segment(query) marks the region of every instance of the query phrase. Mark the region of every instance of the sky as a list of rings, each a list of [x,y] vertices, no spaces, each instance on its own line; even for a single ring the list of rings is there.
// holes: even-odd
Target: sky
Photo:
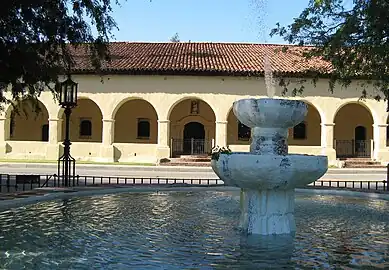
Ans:
[[[270,38],[268,34],[278,21],[282,25],[290,24],[308,4],[309,0],[150,0],[121,0],[121,7],[115,6],[112,14],[119,27],[119,31],[114,31],[114,41],[168,42],[173,35],[177,32],[181,41],[204,42],[231,42],[254,43],[286,43],[281,37]]]

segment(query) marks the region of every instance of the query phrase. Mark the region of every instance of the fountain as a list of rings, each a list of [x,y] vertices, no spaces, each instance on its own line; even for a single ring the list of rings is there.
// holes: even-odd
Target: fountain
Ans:
[[[249,234],[259,234],[263,235],[278,234],[287,234],[295,231],[294,208],[294,188],[304,186],[315,181],[325,174],[328,168],[328,160],[326,156],[319,156],[288,154],[288,128],[293,127],[304,120],[307,113],[307,106],[304,101],[282,99],[262,98],[260,99],[244,99],[234,102],[233,111],[239,121],[252,129],[251,138],[250,152],[240,152],[218,151],[216,156],[214,152],[211,164],[214,171],[227,186],[241,187],[241,208],[240,227]]]

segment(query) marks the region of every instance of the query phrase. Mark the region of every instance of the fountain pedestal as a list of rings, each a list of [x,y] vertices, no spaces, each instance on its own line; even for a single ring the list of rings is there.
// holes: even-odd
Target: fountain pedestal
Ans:
[[[263,235],[276,234],[285,234],[294,232],[296,228],[295,226],[294,211],[294,190],[259,190],[241,189],[241,214],[239,226],[243,230],[249,234],[259,234]]]
[[[234,102],[233,111],[239,121],[252,129],[251,137],[250,153],[220,153],[212,159],[211,164],[214,171],[226,185],[239,187],[242,189],[241,196],[241,210],[240,227],[249,234],[260,234],[264,235],[275,234],[286,234],[294,232],[296,228],[294,217],[294,191],[296,187],[304,186],[315,181],[325,174],[328,168],[328,158],[324,156],[289,155],[287,142],[288,128],[293,127],[304,120],[307,113],[307,105],[302,101],[278,99],[245,99]]]

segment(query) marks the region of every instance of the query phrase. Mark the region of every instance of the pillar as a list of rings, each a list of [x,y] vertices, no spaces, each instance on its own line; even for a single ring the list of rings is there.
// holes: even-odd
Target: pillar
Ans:
[[[381,154],[385,153],[386,145],[387,137],[386,139],[387,124],[374,124],[373,127],[373,137],[374,143],[373,158],[377,160],[379,160],[386,159]]]
[[[216,121],[216,139],[215,146],[223,147],[227,146],[227,126],[228,122],[226,121]]]
[[[103,119],[102,122],[103,122],[102,129],[102,143],[100,147],[100,154],[98,158],[97,157],[97,161],[104,162],[113,162],[115,161],[114,152],[114,147],[113,143],[114,139],[114,126],[115,120],[113,119]]]
[[[114,124],[115,120],[111,119],[103,119],[103,128],[102,143],[107,146],[112,145],[114,138]]]
[[[157,151],[157,159],[159,160],[170,157],[170,146],[169,148],[170,142],[170,121],[168,120],[158,120],[158,137],[157,142],[158,140]]]
[[[61,142],[62,126],[62,119],[58,119],[57,118],[53,119],[49,119],[49,143],[47,144],[46,153],[46,159],[49,160],[58,160],[62,151],[61,152],[61,148],[62,140]]]
[[[6,140],[10,139],[9,138],[9,122],[5,117],[1,117],[0,120],[0,157],[5,157],[5,155],[7,151],[7,147]]]
[[[334,128],[335,124],[333,123],[322,123],[321,126],[321,140],[322,154],[328,156],[329,164],[334,164],[336,160],[336,152],[334,144]]]
[[[49,119],[49,143],[52,144],[57,144],[61,141],[62,119]]]

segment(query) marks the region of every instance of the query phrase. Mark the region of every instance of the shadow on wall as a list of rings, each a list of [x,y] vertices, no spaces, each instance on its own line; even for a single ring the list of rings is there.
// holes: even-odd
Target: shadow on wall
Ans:
[[[5,151],[6,155],[7,153],[11,153],[12,151],[12,146],[10,144],[6,143],[5,147]]]
[[[122,155],[121,151],[115,146],[114,147],[114,162],[119,162],[120,159]]]

